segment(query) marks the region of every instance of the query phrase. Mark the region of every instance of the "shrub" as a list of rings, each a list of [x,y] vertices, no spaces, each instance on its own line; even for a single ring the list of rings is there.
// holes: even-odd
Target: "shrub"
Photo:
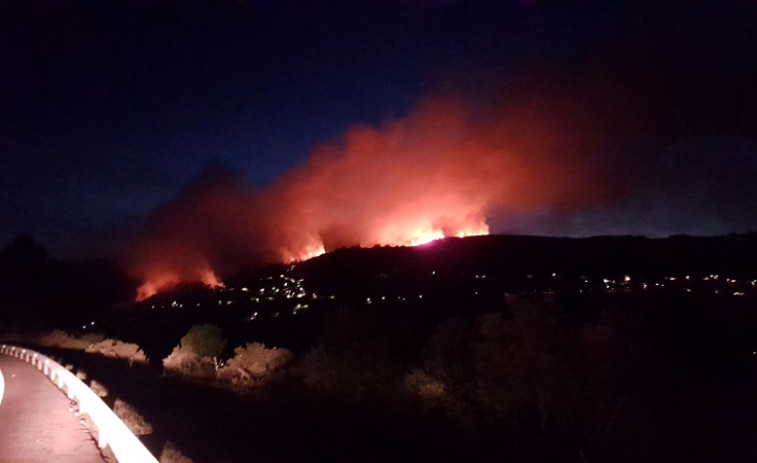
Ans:
[[[89,345],[84,352],[97,354],[112,358],[126,359],[131,363],[135,362],[140,363],[147,363],[147,359],[144,353],[136,343],[127,343],[117,339],[105,339],[103,341]]]
[[[208,324],[192,326],[186,335],[181,338],[180,345],[175,347],[171,353],[162,361],[164,368],[167,372],[199,377],[214,377],[216,370],[216,357],[223,351],[228,341],[223,338],[221,329],[217,326]]]
[[[90,383],[90,389],[101,398],[106,397],[109,395],[107,388],[97,381],[93,379]]]
[[[85,350],[90,344],[100,342],[105,338],[102,334],[94,333],[90,333],[79,336],[73,336],[61,330],[56,329],[39,337],[37,342],[40,345],[48,347],[58,347],[66,349]]]
[[[129,404],[119,399],[116,399],[113,406],[114,413],[124,422],[134,435],[138,436],[151,434],[153,430],[152,425],[146,421],[144,417],[139,413]]]
[[[180,346],[176,346],[170,354],[162,362],[165,370],[170,373],[192,376],[203,377],[213,377],[215,369],[215,364],[211,358],[201,358],[190,348]]]
[[[407,367],[404,361],[405,343],[402,323],[398,323],[386,314],[374,311],[353,310],[345,306],[330,312],[324,317],[319,343],[300,357],[292,370],[308,388],[355,399],[373,395],[390,395],[404,390],[404,377],[407,371]]]
[[[180,339],[180,346],[183,348],[189,348],[199,357],[216,357],[222,353],[228,342],[223,336],[221,328],[215,325],[207,324],[197,325],[192,326],[186,335]]]
[[[391,359],[380,349],[372,349],[370,345],[366,349],[360,350],[340,349],[330,348],[322,344],[313,348],[302,356],[297,363],[296,372],[306,387],[314,390],[333,393],[346,398],[356,399],[367,395],[393,393],[403,386],[404,374],[401,370],[402,366]]]
[[[229,380],[235,383],[250,384],[258,383],[266,378],[269,374],[290,362],[293,356],[289,350],[275,348],[267,349],[263,343],[247,343],[245,347],[238,347],[234,350],[235,356],[228,360],[227,364],[219,373],[219,378]]]
[[[415,369],[405,377],[405,386],[410,393],[425,401],[434,401],[443,399],[446,395],[446,389],[444,383],[434,378],[424,371],[419,369]]]
[[[571,359],[567,357],[567,346],[574,344],[574,339],[551,300],[533,302],[519,299],[511,301],[510,313],[507,319],[500,314],[484,315],[470,319],[450,319],[440,324],[424,352],[424,369],[431,377],[443,379],[449,393],[459,400],[480,406],[487,412],[506,419],[520,419],[526,411],[536,410],[543,427],[547,421],[562,417],[568,405],[563,385],[574,384],[569,368]]]
[[[164,446],[159,459],[159,463],[195,463],[191,459],[183,455],[173,442],[167,441]]]

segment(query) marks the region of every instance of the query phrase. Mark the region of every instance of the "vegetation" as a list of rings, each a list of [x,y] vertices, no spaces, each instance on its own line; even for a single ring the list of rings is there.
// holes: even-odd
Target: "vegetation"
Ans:
[[[173,442],[168,441],[164,446],[159,457],[159,463],[195,463],[191,459],[183,455]]]
[[[195,353],[198,357],[217,357],[223,352],[228,342],[223,336],[221,328],[215,325],[207,324],[197,325],[190,328],[189,332],[181,338],[180,347],[184,349],[188,349]]]
[[[94,343],[98,343],[104,340],[104,335],[97,333],[89,333],[78,336],[69,334],[64,331],[57,329],[37,337],[28,338],[28,341],[42,346],[53,347],[58,347],[66,349],[84,350]]]
[[[81,326],[84,320],[89,321],[111,310],[118,304],[133,298],[136,282],[132,281],[112,262],[97,260],[66,261],[51,258],[46,249],[36,243],[32,236],[22,235],[0,250],[0,293],[2,300],[0,311],[0,325],[11,328],[15,332],[21,332],[27,329],[38,330],[62,329],[69,331]]]
[[[215,362],[209,357],[199,357],[194,351],[189,348],[180,346],[176,346],[169,356],[163,359],[163,368],[167,373],[198,377],[214,377],[215,373]]]
[[[147,357],[137,344],[133,343],[127,343],[117,339],[107,339],[89,345],[85,348],[85,352],[101,355],[108,357],[128,360],[129,364],[138,363],[147,363]]]
[[[152,434],[153,430],[152,425],[146,421],[145,417],[141,414],[131,405],[119,399],[116,399],[113,405],[113,412],[124,422],[134,435],[139,436]]]
[[[101,398],[103,398],[108,397],[109,393],[109,392],[105,386],[104,386],[99,382],[95,380],[92,380],[89,385],[90,389]]]
[[[235,356],[229,359],[224,366],[218,373],[217,378],[229,381],[234,384],[245,385],[261,385],[263,381],[276,371],[288,364],[294,355],[287,349],[267,348],[261,343],[247,343],[245,347],[238,347],[234,349]]]
[[[223,336],[221,329],[217,326],[208,324],[192,326],[188,332],[181,339],[179,345],[175,347],[169,356],[163,359],[163,366],[167,372],[199,377],[214,377],[217,369],[217,356],[222,353],[228,342]]]
[[[740,299],[715,299],[630,294],[572,297],[556,296],[512,297],[501,303],[501,311],[448,317],[425,327],[408,312],[397,318],[393,312],[345,305],[326,314],[317,326],[318,337],[311,347],[297,351],[251,343],[238,347],[219,370],[209,356],[203,361],[186,346],[177,346],[175,353],[190,354],[184,374],[207,377],[207,383],[170,378],[136,376],[151,371],[123,365],[124,374],[96,379],[143,411],[163,437],[175,440],[196,461],[249,461],[248,448],[268,449],[263,461],[377,461],[407,456],[441,461],[482,460],[495,453],[507,461],[671,461],[677,458],[734,461],[754,450],[744,424],[751,422],[749,328],[756,322],[748,300]],[[255,394],[228,395],[228,387],[218,390],[208,386],[220,382],[243,391],[254,385]],[[193,425],[186,430],[176,427],[177,414]],[[203,330],[217,339],[219,330]],[[297,448],[313,451],[304,456]]]
[[[757,329],[753,275],[741,260],[742,272],[715,276],[710,273],[670,275],[653,266],[648,269],[655,277],[606,273],[601,265],[555,268],[542,253],[539,265],[526,271],[498,257],[487,259],[483,239],[475,240],[458,274],[453,249],[465,242],[453,240],[449,248],[406,249],[348,250],[290,268],[278,268],[221,291],[193,289],[196,302],[175,292],[133,307],[118,317],[98,319],[96,325],[112,338],[86,344],[90,351],[135,353],[142,350],[116,339],[133,339],[153,358],[164,358],[162,365],[133,365],[71,349],[47,348],[66,363],[86,368],[94,383],[142,411],[154,428],[150,439],[157,456],[169,438],[195,461],[257,461],[282,462],[415,460],[446,462],[499,460],[517,462],[755,461],[757,457],[753,436],[755,417],[753,382]],[[81,349],[91,333],[48,333],[47,344]],[[665,242],[630,239],[617,242],[687,249],[693,241],[677,237]],[[725,238],[713,242],[735,252],[738,240]],[[595,240],[585,244],[608,250],[615,240]],[[556,242],[535,240],[534,248],[546,244]]]

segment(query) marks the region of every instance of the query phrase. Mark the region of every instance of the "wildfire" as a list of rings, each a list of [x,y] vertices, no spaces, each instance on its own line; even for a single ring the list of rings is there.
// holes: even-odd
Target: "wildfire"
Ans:
[[[407,244],[409,246],[417,246],[430,243],[436,240],[444,238],[443,232],[436,230],[438,231],[431,231],[429,232],[425,231],[415,234],[415,237],[410,240]]]
[[[459,238],[474,236],[482,236],[489,235],[490,231],[488,225],[484,224],[481,224],[476,226],[467,228],[463,230],[458,232],[455,236]]]
[[[379,238],[374,241],[365,241],[359,244],[365,247],[369,247],[377,245],[388,246],[405,246],[412,247],[424,245],[448,237],[461,237],[489,235],[489,226],[483,222],[475,222],[450,230],[446,230],[442,227],[435,227],[427,223],[417,226],[413,220],[406,223],[394,223],[378,233]],[[326,250],[322,241],[318,239],[295,251],[285,249],[281,251],[282,262],[287,263],[301,262],[324,254]]]
[[[430,98],[421,102],[408,116],[373,127],[358,125],[351,128],[340,138],[314,147],[308,161],[289,171],[269,186],[251,188],[234,176],[211,170],[190,184],[177,198],[153,212],[131,257],[133,273],[142,276],[144,283],[139,289],[138,301],[183,282],[200,281],[210,286],[223,285],[212,269],[234,272],[250,266],[304,261],[341,247],[419,246],[447,237],[487,235],[490,231],[486,218],[517,216],[535,211],[558,211],[593,201],[602,185],[586,171],[584,154],[586,131],[570,122],[576,118],[556,117],[553,106],[539,118],[540,107],[511,105],[499,112],[481,114],[477,109],[453,98]]]
[[[394,246],[408,246],[413,247],[429,243],[447,237],[457,237],[461,238],[469,236],[489,235],[489,227],[484,223],[473,223],[453,232],[447,231],[440,227],[426,226],[419,227],[414,229],[412,228],[407,232],[400,233],[393,239],[388,239],[380,240],[374,244]],[[394,230],[401,229],[403,224],[395,224]]]
[[[308,245],[298,252],[293,253],[287,250],[282,250],[282,260],[286,263],[290,263],[301,262],[324,254],[326,251],[323,243],[319,241]]]
[[[137,301],[141,301],[151,297],[159,292],[168,290],[174,287],[181,282],[194,281],[198,281],[212,288],[224,287],[223,282],[219,280],[213,271],[208,268],[200,270],[194,278],[184,278],[176,273],[172,272],[168,272],[153,274],[147,277],[144,283],[137,289]]]

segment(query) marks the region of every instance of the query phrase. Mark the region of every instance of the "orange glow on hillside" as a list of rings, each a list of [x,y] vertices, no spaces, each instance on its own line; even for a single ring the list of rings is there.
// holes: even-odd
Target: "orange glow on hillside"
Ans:
[[[417,226],[415,220],[408,223],[397,222],[383,231],[383,236],[375,244],[393,246],[416,246],[426,244],[447,237],[461,237],[485,235],[489,235],[489,227],[485,223],[473,221],[471,223],[453,230],[446,230],[442,227],[434,226],[428,223]]]
[[[324,254],[326,251],[322,242],[319,241],[315,243],[307,245],[298,252],[292,252],[288,250],[282,250],[282,259],[284,263],[290,263],[301,262]]]
[[[443,238],[450,237],[465,238],[463,237],[489,235],[489,226],[482,222],[474,222],[458,228],[453,232],[429,225],[417,226],[415,220],[407,224],[393,223],[390,227],[386,227],[379,235],[384,237],[376,241],[361,243],[365,248],[377,245],[388,246],[405,246],[412,247],[424,245]],[[301,262],[324,254],[326,251],[322,242],[318,241],[305,246],[299,251],[294,252],[287,250],[282,251],[283,263]]]
[[[424,232],[416,233],[414,238],[410,240],[407,244],[409,246],[417,246],[429,243],[436,240],[444,238],[443,232],[439,231],[432,231],[430,232]]]
[[[204,284],[212,288],[225,286],[217,277],[213,271],[209,269],[202,269],[196,274],[194,278],[186,278],[172,272],[159,273],[150,275],[146,278],[144,282],[137,290],[137,301],[142,301],[151,297],[160,292],[170,290],[180,283],[196,281]]]
[[[408,116],[372,127],[359,124],[346,131],[342,137],[314,147],[308,160],[267,186],[251,188],[232,175],[212,171],[194,181],[179,197],[158,209],[148,219],[130,259],[132,271],[144,281],[138,296],[139,301],[182,282],[200,281],[210,286],[221,285],[214,271],[226,273],[277,262],[286,264],[306,260],[342,247],[417,246],[447,237],[463,237],[490,234],[488,219],[499,228],[510,218],[533,213],[554,214],[594,202],[602,189],[601,177],[591,174],[591,165],[584,151],[595,141],[580,123],[580,111],[564,113],[559,104],[533,107],[529,100],[510,102],[498,111],[481,111],[455,98],[433,97],[423,100]]]

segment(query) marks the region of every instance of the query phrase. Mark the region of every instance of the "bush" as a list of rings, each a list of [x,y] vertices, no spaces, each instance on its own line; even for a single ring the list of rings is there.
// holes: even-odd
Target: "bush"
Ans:
[[[180,341],[181,348],[189,348],[199,357],[216,357],[222,353],[228,342],[223,336],[221,328],[215,325],[207,324],[192,326],[188,332]]]
[[[107,388],[97,381],[93,379],[90,383],[90,389],[101,398],[106,397],[109,395]]]
[[[176,346],[171,353],[162,361],[165,372],[188,376],[201,377],[211,377],[215,376],[215,362],[210,357],[200,357],[190,348],[180,346]]]
[[[425,350],[424,370],[432,377],[442,379],[449,387],[448,391],[461,401],[480,406],[489,414],[510,420],[522,418],[524,413],[536,412],[537,419],[545,427],[548,420],[563,418],[570,404],[565,401],[572,395],[565,393],[565,385],[574,384],[575,380],[569,368],[573,359],[567,355],[567,348],[575,343],[575,337],[560,318],[558,309],[549,301],[530,302],[523,300],[512,301],[509,318],[498,314],[483,315],[472,319],[451,319],[440,324]]]
[[[159,463],[193,463],[193,460],[183,455],[173,442],[167,441],[164,446],[159,459]]]
[[[139,413],[129,404],[119,399],[116,399],[113,406],[114,413],[124,422],[134,435],[138,436],[151,434],[153,430],[152,425],[146,421],[144,417]]]
[[[617,456],[628,450],[642,447],[627,444],[626,436],[631,436],[639,442],[651,442],[652,436],[645,425],[654,421],[648,415],[653,409],[646,392],[655,382],[653,358],[643,339],[635,317],[613,309],[605,311],[599,325],[571,325],[562,310],[550,299],[535,300],[509,299],[508,315],[492,314],[465,319],[450,319],[440,324],[425,349],[423,371],[409,374],[405,382],[408,389],[421,397],[444,394],[442,403],[458,417],[476,420],[483,417],[504,426],[516,435],[551,434],[580,447],[580,452],[601,455],[615,449],[625,449],[605,460],[618,461]]]
[[[256,384],[261,382],[273,372],[278,369],[289,363],[293,356],[289,350],[275,348],[267,349],[263,343],[247,343],[245,347],[238,347],[234,349],[235,356],[228,360],[225,367],[219,373],[219,378],[229,380],[234,383],[249,384]]]
[[[405,377],[405,386],[410,393],[424,401],[434,402],[446,398],[446,388],[444,383],[434,378],[424,371],[419,369],[415,369]]]
[[[216,373],[216,358],[227,345],[227,340],[223,338],[221,329],[217,326],[208,324],[192,326],[186,335],[181,338],[180,345],[175,347],[171,353],[162,361],[164,368],[167,372],[198,377],[214,377]]]
[[[402,326],[384,314],[373,311],[354,310],[348,307],[340,307],[324,316],[319,343],[297,359],[297,364],[292,369],[294,374],[299,377],[307,388],[319,391],[332,393],[341,397],[355,399],[379,395],[391,395],[404,390],[404,377],[408,368],[403,359],[406,345],[399,341]]]
[[[79,336],[73,336],[61,330],[54,330],[41,336],[37,340],[37,344],[47,347],[57,347],[67,349],[84,350],[91,344],[99,342],[106,338],[104,335],[96,333],[90,333]]]
[[[91,344],[85,349],[85,352],[97,354],[112,358],[125,359],[131,363],[135,362],[140,363],[147,363],[147,359],[144,353],[136,343],[126,343],[117,339],[106,339],[100,342]]]

